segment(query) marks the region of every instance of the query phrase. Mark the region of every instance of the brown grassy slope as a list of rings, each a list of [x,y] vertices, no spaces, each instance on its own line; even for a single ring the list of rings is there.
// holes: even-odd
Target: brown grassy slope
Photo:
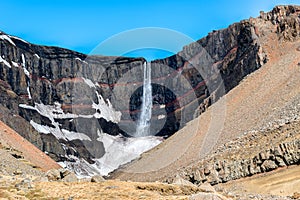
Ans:
[[[152,150],[144,154],[140,159],[133,162],[114,173],[112,177],[128,180],[143,181],[149,181],[162,180],[166,177],[170,176],[179,169],[189,165],[194,162],[204,157],[207,153],[212,152],[215,147],[241,135],[245,132],[259,129],[275,121],[285,117],[284,110],[299,97],[300,91],[300,70],[298,63],[300,60],[300,52],[296,50],[300,45],[299,40],[292,42],[279,41],[276,31],[276,26],[269,21],[264,21],[260,19],[253,19],[259,39],[263,46],[263,50],[267,53],[269,59],[268,63],[242,81],[237,87],[232,90],[197,119],[191,122],[184,128],[172,136],[168,140]]]
[[[35,166],[39,168],[43,171],[47,171],[51,169],[56,169],[61,168],[58,164],[44,153],[13,130],[1,121],[0,122],[0,142],[3,146],[14,149],[21,153],[25,160],[29,161],[31,163]]]

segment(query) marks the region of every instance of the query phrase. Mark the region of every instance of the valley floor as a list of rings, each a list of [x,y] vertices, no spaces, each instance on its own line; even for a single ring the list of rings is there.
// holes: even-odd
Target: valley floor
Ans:
[[[33,199],[50,199],[64,200],[101,199],[101,200],[108,199],[114,200],[117,199],[123,200],[140,199],[154,199],[165,200],[178,199],[185,200],[210,199],[219,200],[234,199],[247,200],[245,199],[283,200],[300,199],[300,194],[294,191],[300,191],[300,166],[295,166],[260,175],[235,181],[228,183],[215,186],[216,192],[212,188],[199,187],[187,185],[182,185],[166,184],[157,182],[153,183],[128,182],[115,180],[93,183],[87,180],[83,180],[79,182],[57,182],[59,181],[50,182],[30,181],[35,177],[25,178],[22,176],[0,176],[0,200],[4,200],[8,199],[13,200],[18,199],[22,200]]]
[[[159,183],[148,183],[128,182],[113,180],[97,183],[93,183],[88,181],[78,182],[34,182],[36,181],[30,182],[30,178],[23,179],[19,177],[1,176],[0,181],[0,200],[9,199],[13,200],[18,199],[22,200],[31,199],[29,200],[38,199],[49,199],[66,200],[99,199],[103,200],[108,199],[114,200],[118,199],[122,200],[143,199],[147,199],[151,200],[155,199],[159,200],[184,199],[221,199],[227,199],[226,197],[214,192],[205,192],[201,189],[195,186],[174,185]]]

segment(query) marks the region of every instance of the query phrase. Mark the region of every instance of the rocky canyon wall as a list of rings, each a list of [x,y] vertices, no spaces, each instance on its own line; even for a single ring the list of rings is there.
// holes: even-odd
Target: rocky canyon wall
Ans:
[[[141,106],[141,101],[143,77],[142,65],[146,60],[142,58],[132,58],[86,55],[65,49],[54,47],[47,47],[31,44],[19,38],[11,36],[1,32],[0,39],[0,67],[1,113],[0,118],[26,138],[58,161],[72,160],[71,155],[83,158],[92,164],[94,158],[100,158],[105,152],[102,141],[99,140],[99,134],[104,133],[115,135],[122,134],[129,137],[135,130],[135,125]],[[152,81],[153,111],[151,132],[155,135],[168,137],[184,126],[189,121],[201,114],[208,107],[233,88],[246,76],[260,67],[268,60],[261,46],[255,24],[249,19],[232,25],[225,29],[211,32],[206,37],[184,47],[182,51],[168,58],[151,61]],[[281,9],[276,8],[269,13],[261,13],[260,18],[278,24],[278,35],[283,39],[291,40],[299,35],[298,20],[289,16],[298,10],[294,7],[285,7]],[[291,29],[287,27],[296,27]]]

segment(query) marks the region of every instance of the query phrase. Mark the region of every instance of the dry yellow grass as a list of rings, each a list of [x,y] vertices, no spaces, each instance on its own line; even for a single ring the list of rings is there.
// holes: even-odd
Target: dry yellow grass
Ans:
[[[43,199],[52,200],[64,199],[81,200],[85,199],[92,200],[133,200],[137,199],[152,200],[170,200],[174,199],[185,200],[191,199],[192,196],[213,196],[217,199],[227,199],[218,193],[205,193],[199,188],[195,186],[188,186],[159,183],[158,182],[154,183],[127,182],[115,180],[111,180],[99,183],[85,182],[76,182],[72,183],[60,182],[37,182],[33,183],[33,187],[29,189],[18,189],[15,184],[22,180],[17,178],[13,180],[10,176],[0,178],[0,200],[9,199],[23,199],[38,200]]]

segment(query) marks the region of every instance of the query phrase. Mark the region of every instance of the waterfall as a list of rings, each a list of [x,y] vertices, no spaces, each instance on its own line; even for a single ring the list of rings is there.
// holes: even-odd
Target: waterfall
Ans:
[[[152,114],[152,95],[151,76],[151,63],[145,62],[143,65],[144,76],[143,87],[143,94],[142,101],[141,114],[140,114],[136,129],[136,132],[135,136],[138,137],[148,136],[151,135],[150,130],[150,122]]]

